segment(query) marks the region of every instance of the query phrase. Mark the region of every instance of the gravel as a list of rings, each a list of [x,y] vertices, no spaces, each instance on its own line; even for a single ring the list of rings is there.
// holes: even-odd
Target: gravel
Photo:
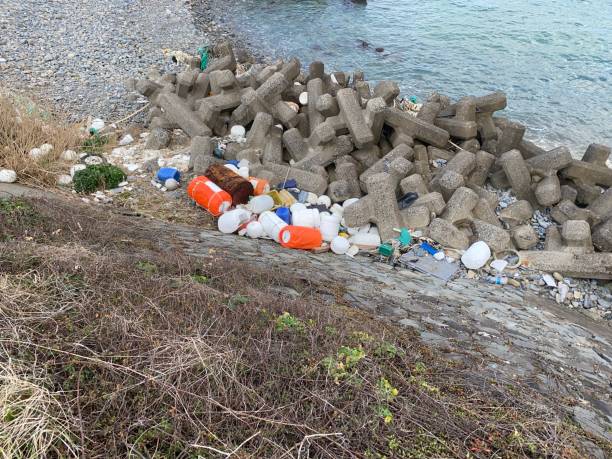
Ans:
[[[170,57],[164,55],[161,49],[180,50],[192,54],[202,45],[212,43],[220,38],[231,38],[226,32],[211,22],[207,3],[199,0],[194,8],[189,2],[174,0],[56,0],[50,2],[35,0],[0,0],[0,85],[5,88],[25,90],[51,102],[56,111],[64,112],[73,122],[91,116],[113,121],[137,110],[147,101],[125,89],[125,82],[132,77],[142,77],[152,68],[164,71],[176,70]],[[197,21],[191,16],[197,12]]]

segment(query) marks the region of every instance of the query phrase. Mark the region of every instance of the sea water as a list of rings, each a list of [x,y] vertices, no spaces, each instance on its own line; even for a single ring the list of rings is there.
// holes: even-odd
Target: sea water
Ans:
[[[391,79],[399,82],[404,96],[416,96],[423,101],[433,90],[457,98],[467,95],[481,95],[499,89],[508,94],[508,107],[503,114],[528,125],[527,137],[546,147],[567,145],[578,157],[590,142],[612,144],[612,0],[413,0],[371,0],[366,4],[357,4],[347,0],[237,0],[226,3],[221,20],[253,48],[273,57],[299,57],[305,67],[313,60],[324,60],[328,71],[363,69],[368,80]]]

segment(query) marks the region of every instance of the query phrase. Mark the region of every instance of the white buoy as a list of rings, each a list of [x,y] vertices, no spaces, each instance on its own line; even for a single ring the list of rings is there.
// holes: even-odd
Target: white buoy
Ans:
[[[323,205],[327,208],[329,208],[331,205],[331,199],[326,195],[320,195],[317,200],[317,204],[322,205]]]

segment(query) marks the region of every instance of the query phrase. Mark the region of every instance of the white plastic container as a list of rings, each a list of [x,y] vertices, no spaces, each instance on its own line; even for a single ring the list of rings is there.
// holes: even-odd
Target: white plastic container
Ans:
[[[273,212],[269,211],[265,211],[259,216],[259,221],[262,225],[266,235],[273,239],[277,242],[280,242],[279,235],[280,231],[286,226],[288,226],[286,222],[281,219]]]
[[[274,206],[274,201],[272,197],[268,195],[261,195],[253,198],[249,201],[248,206],[251,211],[256,214],[260,214],[266,211],[271,210]]]
[[[93,120],[91,125],[90,128],[92,130],[95,132],[97,132],[101,130],[105,127],[105,121],[99,118],[97,118]]]
[[[264,231],[263,225],[259,222],[257,221],[253,221],[248,224],[246,228],[246,235],[249,237],[254,239],[259,238],[263,236],[265,232]]]
[[[338,236],[339,231],[340,227],[340,220],[337,216],[333,215],[322,215],[320,221],[320,229],[323,240],[327,242],[331,242],[334,238]]]
[[[482,268],[490,257],[491,253],[490,249],[487,244],[483,241],[478,241],[470,246],[464,253],[461,258],[462,263],[469,269],[478,269]]]
[[[321,223],[320,214],[318,209],[308,209],[292,214],[292,222],[294,226],[304,226],[314,228],[319,228]]]
[[[336,254],[341,255],[347,253],[350,247],[350,242],[345,238],[340,236],[336,236],[331,242],[330,247],[332,251]]]
[[[230,211],[226,212],[219,217],[218,224],[219,231],[225,234],[229,234],[233,233],[237,231],[241,225],[249,220],[251,213],[243,209],[235,209]]]

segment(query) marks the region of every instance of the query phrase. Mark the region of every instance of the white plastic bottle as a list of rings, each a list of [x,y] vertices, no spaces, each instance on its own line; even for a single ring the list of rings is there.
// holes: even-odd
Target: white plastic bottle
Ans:
[[[340,227],[340,220],[336,215],[322,215],[321,218],[320,229],[322,236],[323,240],[327,242],[331,242],[334,238],[338,236],[339,231]]]
[[[280,231],[286,226],[288,226],[287,223],[280,218],[273,212],[269,211],[266,211],[261,214],[259,218],[259,222],[261,223],[266,234],[277,242],[280,242],[279,235]]]
[[[246,222],[250,217],[251,213],[243,209],[236,209],[226,212],[219,217],[218,224],[219,231],[225,234],[230,234],[236,232],[242,224]]]

